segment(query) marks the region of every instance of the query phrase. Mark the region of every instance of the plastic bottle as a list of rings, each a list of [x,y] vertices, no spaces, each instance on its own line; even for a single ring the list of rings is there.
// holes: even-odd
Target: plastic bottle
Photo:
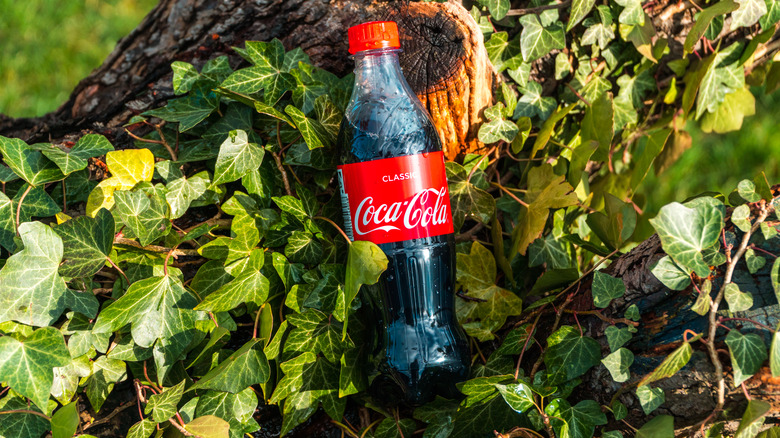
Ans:
[[[450,203],[441,143],[429,115],[404,78],[398,59],[400,48],[396,22],[370,22],[349,28],[350,51],[355,59],[355,85],[342,122],[337,142],[340,148],[339,182],[346,230],[352,240],[369,240],[379,245],[389,258],[388,268],[379,280],[381,317],[379,375],[371,384],[371,393],[384,401],[395,399],[413,405],[424,403],[438,394],[447,397],[458,396],[455,383],[466,379],[469,371],[470,357],[466,338],[456,319],[454,310],[455,246]]]

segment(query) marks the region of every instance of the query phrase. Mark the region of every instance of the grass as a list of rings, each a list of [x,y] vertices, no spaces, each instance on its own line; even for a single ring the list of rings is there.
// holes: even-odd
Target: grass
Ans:
[[[53,110],[66,101],[71,91],[79,81],[100,65],[119,39],[129,33],[156,4],[158,0],[0,0],[0,91],[0,113],[16,117],[28,117],[42,115]]]

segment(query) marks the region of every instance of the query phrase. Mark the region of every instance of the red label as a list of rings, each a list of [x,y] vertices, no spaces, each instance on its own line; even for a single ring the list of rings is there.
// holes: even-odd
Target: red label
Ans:
[[[369,161],[338,166],[343,212],[347,232],[352,240],[367,240],[378,244],[401,241],[453,233],[451,211],[443,152],[429,153]]]

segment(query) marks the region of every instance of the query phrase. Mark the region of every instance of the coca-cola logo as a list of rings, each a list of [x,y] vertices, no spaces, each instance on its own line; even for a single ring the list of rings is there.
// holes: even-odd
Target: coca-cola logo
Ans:
[[[402,229],[411,230],[417,227],[427,227],[431,225],[443,225],[449,220],[447,189],[446,185],[440,188],[430,188],[419,191],[409,199],[388,204],[387,203],[375,205],[373,196],[368,196],[358,203],[354,216],[354,230],[359,235],[365,235],[375,231],[383,231],[387,232]]]

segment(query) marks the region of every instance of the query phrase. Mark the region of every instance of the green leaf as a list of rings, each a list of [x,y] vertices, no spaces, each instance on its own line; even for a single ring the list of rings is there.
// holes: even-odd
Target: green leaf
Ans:
[[[636,225],[636,212],[631,204],[625,203],[618,198],[608,193],[604,194],[605,213],[597,212],[588,215],[587,223],[598,237],[603,242],[611,249],[618,249],[632,236]]]
[[[319,121],[308,117],[300,110],[292,105],[288,105],[284,110],[290,117],[296,125],[308,147],[311,150],[322,147],[331,146],[333,141],[332,136]]]
[[[610,351],[614,352],[615,351],[627,343],[632,337],[631,333],[628,328],[629,327],[618,328],[614,325],[610,325],[605,329],[605,333],[609,347],[610,347]]]
[[[285,248],[285,256],[293,263],[315,264],[321,261],[322,257],[322,245],[318,239],[311,233],[307,231],[296,231],[292,232],[288,240],[287,246]]]
[[[544,353],[544,361],[548,368],[548,378],[550,384],[559,384],[581,376],[592,367],[598,364],[601,358],[599,343],[590,337],[581,335],[575,327],[569,326],[563,326],[547,339],[548,347]]]
[[[642,408],[645,414],[648,415],[665,402],[665,395],[663,389],[659,388],[651,388],[647,385],[642,385],[637,388],[636,393]]]
[[[132,426],[128,431],[127,438],[149,438],[156,428],[157,424],[153,421],[147,418],[145,418]]]
[[[208,86],[197,87],[185,97],[170,100],[165,107],[154,109],[141,114],[145,116],[154,116],[169,122],[179,122],[178,128],[179,132],[185,132],[195,127],[203,121],[219,108],[219,96]]]
[[[715,53],[715,60],[709,67],[701,82],[697,100],[696,119],[699,119],[705,112],[714,113],[725,99],[727,95],[732,93],[744,87],[744,68],[737,63],[721,67],[719,65],[723,58],[728,56],[728,52]],[[738,108],[743,108],[735,102],[731,102],[726,108],[734,106]],[[714,126],[713,120],[710,120],[709,126]],[[741,120],[742,111],[737,117]]]
[[[535,406],[534,394],[531,388],[528,384],[521,381],[520,383],[504,385],[500,384],[495,385],[506,403],[514,410],[519,413],[525,413]]]
[[[610,373],[614,381],[619,383],[626,382],[630,377],[629,367],[630,367],[634,360],[634,356],[632,352],[624,348],[620,348],[601,360],[601,361]]]
[[[520,44],[522,56],[525,62],[530,62],[540,58],[555,49],[562,49],[566,47],[565,32],[560,22],[543,27],[538,18],[535,14],[528,14],[520,17],[520,22],[523,27],[520,40]]]
[[[571,261],[567,249],[562,242],[558,240],[551,234],[536,240],[529,246],[529,267],[538,266],[547,263],[548,268],[557,269],[565,269],[571,267]]]
[[[732,282],[726,285],[725,294],[724,296],[729,306],[729,310],[732,312],[737,312],[749,310],[753,305],[753,295],[749,292],[742,292],[737,284]]]
[[[172,86],[173,84],[174,94],[178,95],[185,94],[191,90],[192,86],[200,77],[200,75],[193,65],[189,63],[180,61],[174,61],[171,65],[173,73]]]
[[[772,336],[769,359],[771,372],[773,377],[777,377],[780,376],[780,332],[775,331]]]
[[[203,196],[206,192],[210,183],[208,173],[205,170],[189,178],[183,176],[168,183],[166,187],[165,199],[170,207],[172,220],[183,216],[190,206],[193,201]]]
[[[261,306],[268,297],[269,289],[269,280],[259,271],[250,271],[242,274],[208,295],[202,302],[195,307],[195,310],[199,310],[215,312],[223,312],[232,310],[242,303],[247,303],[251,302]]]
[[[169,218],[169,207],[166,200],[156,189],[152,188],[148,192],[140,191],[120,191],[115,193],[114,197],[116,202],[115,213],[133,233],[138,238],[141,245],[145,246],[163,236],[167,233],[171,226]]]
[[[374,431],[374,438],[399,438],[411,436],[414,432],[416,428],[416,422],[413,420],[408,418],[402,419],[397,422],[392,418],[385,418],[377,427]],[[508,0],[502,0],[504,1],[508,4]],[[496,0],[488,0],[492,2]]]
[[[148,348],[155,344],[155,358],[158,365],[171,362],[184,350],[192,339],[196,313],[192,310],[198,302],[183,287],[180,279],[168,276],[148,278],[134,282],[123,296],[102,309],[92,330],[97,333],[115,331],[130,323],[133,340],[142,347]],[[162,381],[165,373],[158,369],[158,381]]]
[[[86,216],[81,216],[54,227],[54,231],[61,237],[63,245],[63,258],[62,263],[59,267],[59,274],[66,277],[90,277],[95,274],[104,266],[113,246],[115,226],[113,216],[106,210],[100,209],[94,219]]]
[[[57,146],[49,144],[40,144],[32,145],[31,148],[42,152],[45,156],[56,164],[64,175],[87,168],[88,158],[98,157],[106,154],[114,149],[110,142],[103,136],[98,134],[87,134],[80,139],[69,149],[64,146]]]
[[[597,45],[601,50],[605,49],[610,42],[615,39],[615,34],[612,28],[611,24],[607,24],[599,22],[595,22],[586,28],[585,32],[582,34],[581,43],[583,45]],[[589,20],[585,20],[585,25],[589,24]]]
[[[618,400],[613,401],[611,406],[614,417],[616,421],[620,421],[626,417],[628,413],[626,406]]]
[[[639,157],[636,162],[633,175],[631,177],[631,187],[635,189],[639,186],[646,176],[656,157],[660,154],[672,131],[671,129],[660,129],[640,141],[636,154]]]
[[[542,97],[542,88],[540,84],[536,82],[529,82],[518,90],[523,94],[518,101],[513,118],[528,117],[537,117],[542,120],[546,120],[552,114],[556,107],[556,102],[553,97]]]
[[[764,257],[757,255],[753,249],[749,248],[745,253],[745,259],[748,269],[751,274],[756,274],[766,264],[766,260]]]
[[[528,174],[528,187],[525,201],[529,207],[522,206],[512,234],[512,253],[518,252],[524,256],[529,245],[541,235],[549,215],[549,208],[562,208],[574,205],[579,201],[571,186],[563,175],[559,176],[555,174],[550,163],[537,167],[531,168]]]
[[[522,300],[512,292],[496,285],[497,270],[493,254],[478,242],[474,242],[471,247],[470,254],[457,254],[457,264],[456,279],[470,298],[475,298],[480,301],[456,299],[456,315],[467,333],[483,341],[493,339],[493,332],[502,327],[507,317],[520,314],[522,310]]]
[[[764,0],[734,0],[739,6],[731,15],[731,31],[733,31],[740,27],[749,27],[757,23],[761,17],[767,14],[767,7]]]
[[[766,416],[766,415],[771,409],[770,403],[759,400],[749,400],[735,435],[738,436],[752,426],[756,422]]]
[[[16,209],[13,202],[4,193],[0,192],[0,245],[10,251],[12,251],[15,247],[14,239],[16,235],[15,232],[16,229],[15,220]]]
[[[211,389],[228,392],[234,394],[244,390],[251,385],[267,382],[270,375],[270,368],[267,360],[262,350],[264,343],[262,339],[252,339],[210,371],[187,390],[206,389]]]
[[[699,294],[695,303],[690,309],[698,314],[703,316],[709,312],[710,306],[710,295],[712,287],[712,282],[708,279],[702,284],[701,289],[701,293]]]
[[[759,22],[763,31],[772,30],[772,26],[777,23],[780,19],[780,3],[776,0],[766,0],[767,13],[760,18]]]
[[[0,423],[0,437],[9,438],[14,438],[18,437],[27,438],[38,438],[48,433],[52,428],[48,420],[40,416],[30,413],[21,413],[3,414],[3,419]],[[21,410],[39,412],[35,407],[30,405],[27,401],[20,397],[12,397],[8,396],[0,401],[0,410],[6,411],[13,410]]]
[[[702,119],[701,127],[703,132],[709,132],[724,133],[739,130],[742,126],[743,120],[745,116],[750,116],[755,114],[755,99],[752,93],[746,88],[739,88],[732,93],[727,94],[714,112],[706,113]]]
[[[664,251],[682,267],[693,270],[699,277],[707,277],[710,271],[709,267],[704,261],[701,251],[715,244],[723,227],[724,207],[721,202],[713,198],[699,198],[686,204],[672,203],[662,207],[658,215],[650,221],[660,237]]]
[[[186,380],[183,380],[178,384],[165,390],[158,394],[154,394],[150,396],[144,410],[147,415],[151,414],[154,421],[158,423],[164,422],[174,416],[178,411],[178,405],[182,397]]]
[[[746,232],[750,230],[752,225],[750,218],[750,209],[747,204],[743,204],[736,207],[733,211],[730,219],[734,225],[738,227],[741,231]]]
[[[485,46],[489,59],[499,72],[502,68],[504,64],[502,58],[504,52],[508,46],[508,36],[507,32],[493,32],[491,35],[489,40],[485,42]]]
[[[80,423],[80,421],[77,402],[73,402],[61,407],[55,412],[51,419],[52,433],[52,438],[71,438],[76,432]]]
[[[731,12],[739,6],[732,0],[722,0],[717,3],[705,9],[699,13],[684,42],[684,54],[692,53],[695,45],[702,37],[714,18]]]
[[[685,290],[691,283],[691,279],[687,272],[680,267],[667,255],[658,260],[650,269],[654,276],[667,287],[672,290]]]
[[[215,171],[213,185],[217,185],[222,184],[240,179],[250,171],[258,168],[261,164],[265,153],[264,149],[250,140],[246,131],[240,130],[230,131],[228,138],[222,143],[215,167]]]
[[[258,400],[257,396],[252,388],[248,388],[236,394],[232,394],[219,391],[208,391],[198,397],[194,415],[196,417],[211,415],[218,417],[230,423],[230,434],[231,438],[241,438],[247,433],[256,432],[259,428],[257,422],[253,419],[253,415],[258,404]]]
[[[625,285],[622,279],[613,277],[600,271],[596,271],[594,274],[592,286],[592,292],[595,306],[601,308],[606,308],[613,299],[622,297],[625,293],[626,289]]]
[[[642,8],[640,0],[616,0],[616,3],[624,8],[621,13],[618,19],[620,24],[643,26],[645,22],[645,14]]]
[[[566,28],[567,33],[569,31],[576,25],[586,16],[590,13],[595,3],[595,0],[574,0],[572,3],[571,10]]]
[[[67,285],[57,272],[63,255],[63,244],[59,236],[48,226],[40,222],[28,222],[20,225],[19,230],[24,249],[8,258],[0,273],[0,322],[12,320],[35,326],[47,326],[53,324],[60,316],[66,307]]]
[[[675,436],[674,431],[674,417],[667,415],[660,415],[650,420],[637,431],[636,438],[672,438]]]
[[[497,20],[502,20],[510,8],[510,4],[509,0],[479,0],[479,3],[487,7],[492,19]]]
[[[755,437],[757,438],[776,438],[780,437],[780,426],[775,426],[760,433]]]
[[[379,276],[386,270],[388,262],[386,255],[376,244],[368,241],[355,241],[349,245],[347,261],[345,286],[343,293],[339,293],[337,305],[334,316],[344,323],[342,339],[346,338],[348,317],[348,312],[361,286],[374,284],[379,280]]]
[[[480,141],[486,144],[491,144],[502,140],[508,143],[513,141],[518,132],[518,128],[516,124],[503,118],[501,114],[504,106],[502,102],[500,102],[493,107],[485,109],[485,116],[490,119],[490,112],[493,111],[499,113],[498,116],[493,118],[488,122],[481,125],[478,132],[478,137]]]
[[[743,382],[749,378],[759,370],[762,364],[767,357],[767,350],[765,345],[761,336],[751,333],[744,335],[736,330],[730,330],[725,340],[730,352],[732,365],[734,369],[734,385],[737,387]]]
[[[689,342],[683,342],[683,344],[676,349],[669,355],[649,374],[640,381],[639,386],[647,385],[665,378],[671,377],[686,365],[692,356],[693,350]]]
[[[613,106],[611,93],[604,93],[587,108],[582,122],[581,133],[583,143],[588,143],[595,147],[597,156],[607,156],[609,152],[613,135]]]
[[[633,321],[639,321],[641,318],[638,308],[636,304],[631,304],[625,312],[624,316],[629,319]]]
[[[10,336],[0,336],[0,374],[5,382],[16,392],[30,399],[41,409],[47,410],[47,404],[54,377],[53,368],[67,366],[70,361],[70,356],[62,335],[58,330],[52,327],[45,327],[37,330],[24,340],[20,341]]]
[[[56,164],[49,160],[39,151],[33,149],[23,141],[19,139],[0,136],[0,153],[2,153],[3,160],[10,168],[17,175],[23,179],[29,184],[35,186],[63,179],[65,177]]]
[[[460,230],[465,220],[468,219],[475,220],[485,224],[489,223],[492,219],[495,212],[495,199],[492,195],[477,187],[468,178],[468,172],[459,164],[455,162],[447,162],[446,166],[448,185],[452,211],[453,224],[456,233]],[[472,176],[472,180],[476,179],[477,171]]]
[[[208,415],[196,418],[189,423],[185,425],[185,430],[194,435],[201,438],[228,438],[229,436],[230,424],[226,421],[213,415]]]

